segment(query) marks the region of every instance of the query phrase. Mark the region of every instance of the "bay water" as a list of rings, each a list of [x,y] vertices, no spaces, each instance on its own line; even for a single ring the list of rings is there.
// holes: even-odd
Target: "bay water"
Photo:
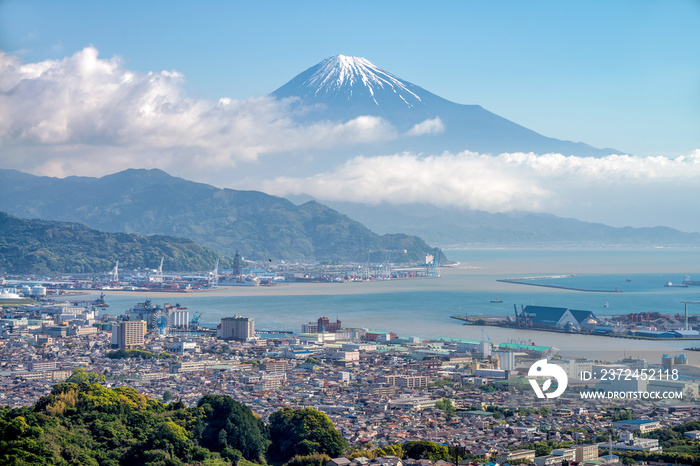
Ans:
[[[515,306],[530,304],[589,310],[600,316],[645,312],[659,312],[663,314],[684,314],[683,301],[700,301],[700,287],[665,287],[666,282],[681,283],[686,275],[700,281],[700,249],[660,248],[600,248],[596,249],[476,249],[443,251],[453,264],[441,269],[441,277],[417,279],[329,284],[294,284],[271,287],[232,287],[226,290],[186,294],[109,293],[107,314],[120,314],[148,297],[154,304],[177,303],[201,314],[200,323],[214,325],[222,318],[236,314],[253,318],[257,329],[299,332],[303,324],[327,315],[333,322],[337,317],[345,326],[391,331],[403,337],[416,336],[422,339],[442,336],[471,339],[491,338],[495,343],[518,342],[558,347],[564,355],[583,356],[598,360],[610,360],[625,356],[642,356],[657,364],[661,354],[682,352],[687,346],[700,346],[700,341],[645,341],[466,325],[450,317],[456,315],[483,316],[513,315]],[[609,292],[586,292],[498,282],[499,279],[545,277],[531,282],[584,289],[607,290]],[[690,315],[700,314],[700,305],[689,305]]]

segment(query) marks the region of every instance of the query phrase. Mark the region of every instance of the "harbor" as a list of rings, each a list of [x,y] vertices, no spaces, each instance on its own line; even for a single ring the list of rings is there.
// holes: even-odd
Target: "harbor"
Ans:
[[[563,328],[549,327],[538,327],[532,326],[525,328],[514,325],[508,321],[508,316],[490,316],[486,318],[470,318],[466,316],[454,315],[449,317],[462,322],[462,325],[488,327],[497,327],[516,330],[525,330],[539,332],[546,332],[563,334],[590,335],[617,338],[640,340],[667,341],[671,340],[700,341],[700,334],[685,335],[681,334],[662,336],[656,336],[645,334],[624,333],[620,332],[616,333],[612,332],[574,332]],[[700,351],[700,347],[683,348],[690,351]],[[634,332],[630,328],[627,332]]]

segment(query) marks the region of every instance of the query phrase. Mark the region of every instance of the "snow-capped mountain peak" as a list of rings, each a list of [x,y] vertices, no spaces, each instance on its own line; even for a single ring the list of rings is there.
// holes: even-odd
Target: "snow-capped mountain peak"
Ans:
[[[306,82],[309,87],[314,88],[316,94],[323,93],[333,93],[345,87],[352,88],[359,85],[364,86],[374,99],[376,89],[391,90],[399,95],[408,107],[414,106],[409,100],[416,99],[421,100],[419,96],[408,88],[406,83],[395,76],[382,70],[376,65],[365,58],[337,55],[323,60],[319,65],[318,69]],[[374,102],[378,104],[375,98]]]
[[[406,108],[412,108],[421,103],[420,88],[393,75],[383,70],[373,63],[365,58],[348,56],[340,54],[326,59],[305,71],[273,94],[279,97],[296,96],[317,102],[338,101],[356,102],[360,100],[367,100],[369,104],[376,106],[387,105],[388,101],[393,101],[392,106],[400,105]]]
[[[405,151],[435,153],[447,150],[454,152],[468,151],[486,153],[525,152],[599,156],[620,152],[610,149],[600,150],[585,144],[558,140],[544,136],[490,112],[478,105],[467,105],[451,102],[383,70],[366,58],[337,55],[325,59],[296,76],[270,95],[278,99],[289,99],[298,121],[311,122],[349,122],[360,117],[379,117],[400,135],[393,143],[384,142],[381,147],[382,153]]]

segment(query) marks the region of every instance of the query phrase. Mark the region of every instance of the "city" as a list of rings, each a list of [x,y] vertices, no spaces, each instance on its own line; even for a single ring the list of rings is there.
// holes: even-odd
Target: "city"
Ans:
[[[662,453],[658,439],[637,437],[654,429],[671,428],[700,418],[700,408],[692,402],[698,399],[699,365],[690,364],[684,355],[671,355],[655,362],[631,357],[615,363],[565,357],[557,348],[520,343],[492,343],[484,331],[482,340],[401,338],[392,332],[347,327],[324,316],[313,322],[300,323],[300,333],[275,335],[256,333],[254,319],[240,316],[224,317],[214,330],[198,327],[185,307],[153,305],[148,301],[137,304],[121,317],[99,316],[99,306],[71,307],[68,301],[46,301],[39,307],[6,309],[0,346],[0,400],[11,407],[29,406],[50,392],[54,384],[67,380],[76,370],[104,374],[106,387],[132,387],[153,399],[179,401],[195,407],[204,394],[228,395],[267,419],[278,409],[311,407],[327,414],[351,448],[365,450],[413,441],[425,441],[462,448],[473,458],[502,463],[561,464],[563,460],[582,464],[618,461],[605,453]],[[524,382],[529,366],[544,358],[564,369],[569,379],[568,390],[561,398],[539,400]],[[675,390],[681,397],[644,404],[633,398],[586,399],[578,393],[584,386],[602,392]],[[601,375],[611,371],[658,370],[681,375],[673,380],[607,380]],[[453,411],[437,408],[443,400],[449,400]],[[544,449],[524,448],[529,445],[545,445]],[[584,373],[598,381],[581,380]]]
[[[698,2],[483,1],[395,2],[125,0],[121,2],[0,0],[0,465],[65,466],[700,466],[700,216],[700,147]]]

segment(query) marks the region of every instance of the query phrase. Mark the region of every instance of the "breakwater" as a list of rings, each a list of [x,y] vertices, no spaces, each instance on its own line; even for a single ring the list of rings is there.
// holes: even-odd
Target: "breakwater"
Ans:
[[[614,290],[604,289],[592,289],[572,287],[559,285],[555,285],[539,283],[535,283],[528,281],[523,281],[523,279],[498,279],[497,282],[523,285],[557,289],[573,291],[585,292],[600,293],[620,293],[623,292],[616,287]],[[525,280],[531,280],[530,278]]]

